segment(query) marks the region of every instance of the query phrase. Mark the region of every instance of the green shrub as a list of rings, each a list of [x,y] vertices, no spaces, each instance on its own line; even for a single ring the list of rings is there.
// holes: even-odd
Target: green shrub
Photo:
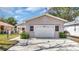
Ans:
[[[29,38],[29,34],[25,32],[23,32],[20,34],[20,38],[23,39],[28,39]]]
[[[66,34],[63,32],[59,32],[59,37],[62,38],[66,38]]]

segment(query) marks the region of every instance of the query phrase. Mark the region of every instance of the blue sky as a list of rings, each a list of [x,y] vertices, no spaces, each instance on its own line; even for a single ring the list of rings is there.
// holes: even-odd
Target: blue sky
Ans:
[[[24,20],[26,20],[35,16],[41,15],[42,14],[46,12],[47,12],[47,8],[43,7],[0,7],[0,17],[6,18],[9,17],[14,17],[18,22],[19,23],[23,21]]]

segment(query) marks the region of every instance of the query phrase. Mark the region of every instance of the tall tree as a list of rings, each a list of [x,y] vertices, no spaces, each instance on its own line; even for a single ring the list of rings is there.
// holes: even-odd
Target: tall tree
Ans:
[[[5,19],[4,18],[0,18],[0,21],[5,22]]]
[[[69,21],[75,20],[76,17],[79,16],[79,7],[53,7],[49,9],[48,13],[53,15],[56,16],[60,17]]]
[[[17,24],[17,21],[14,19],[16,18],[10,17],[5,20],[6,22],[6,23],[12,24],[10,25],[13,25]]]

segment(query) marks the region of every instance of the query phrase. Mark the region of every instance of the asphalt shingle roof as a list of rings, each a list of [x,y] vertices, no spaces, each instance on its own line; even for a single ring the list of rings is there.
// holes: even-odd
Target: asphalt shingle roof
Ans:
[[[79,25],[79,21],[77,21],[79,20],[70,22],[63,24],[66,26],[78,25]]]

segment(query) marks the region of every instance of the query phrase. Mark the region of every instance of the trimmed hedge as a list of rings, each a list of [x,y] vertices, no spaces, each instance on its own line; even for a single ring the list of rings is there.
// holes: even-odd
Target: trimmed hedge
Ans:
[[[23,39],[28,39],[29,38],[29,34],[27,32],[23,32],[20,34],[20,38]]]
[[[62,38],[66,38],[67,37],[65,33],[63,32],[59,32],[59,37]]]

